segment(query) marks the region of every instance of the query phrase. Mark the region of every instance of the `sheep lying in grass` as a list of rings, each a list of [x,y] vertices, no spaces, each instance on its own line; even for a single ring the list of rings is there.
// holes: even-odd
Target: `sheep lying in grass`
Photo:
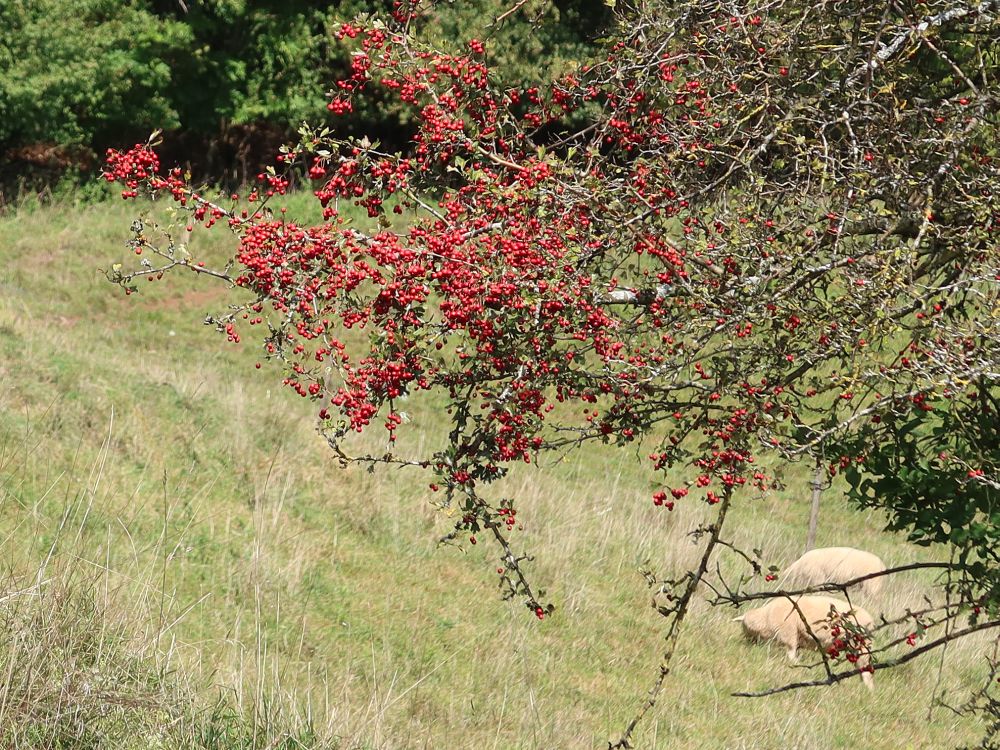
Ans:
[[[788,658],[793,662],[797,661],[798,649],[803,648],[844,651],[853,640],[852,631],[857,632],[859,628],[870,629],[874,621],[870,614],[860,607],[852,607],[848,602],[828,596],[816,595],[805,595],[792,598],[774,598],[764,605],[749,611],[734,620],[742,622],[744,634],[751,640],[758,641],[776,640],[787,648]],[[870,662],[864,649],[854,649],[861,651],[856,662],[858,666],[864,667]],[[872,674],[863,671],[862,678],[868,689],[873,689]]]
[[[871,553],[848,547],[817,548],[807,552],[783,571],[782,579],[785,586],[801,587],[830,583],[842,583],[863,576],[884,571],[886,567],[879,557]],[[875,577],[856,585],[866,594],[873,597],[878,595],[882,588],[884,577]]]

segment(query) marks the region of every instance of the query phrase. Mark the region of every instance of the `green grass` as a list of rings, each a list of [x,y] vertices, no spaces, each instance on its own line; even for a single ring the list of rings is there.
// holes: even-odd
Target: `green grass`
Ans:
[[[651,506],[649,478],[633,453],[578,452],[558,465],[520,471],[507,482],[527,526],[514,541],[537,556],[531,570],[559,609],[540,624],[519,604],[500,600],[493,573],[496,553],[487,543],[463,551],[435,544],[450,522],[431,506],[423,475],[340,468],[314,430],[311,406],[282,387],[275,369],[253,369],[259,357],[251,340],[235,347],[200,321],[225,307],[226,291],[206,280],[177,275],[127,299],[96,270],[122,260],[133,206],[110,203],[30,210],[0,220],[0,563],[7,583],[0,587],[0,620],[11,633],[31,632],[24,617],[54,608],[56,623],[24,648],[0,653],[0,737],[11,747],[119,747],[131,729],[136,747],[545,748],[602,747],[631,717],[655,676],[664,627],[638,570],[645,562],[661,573],[677,572],[698,553],[686,534],[708,516],[694,501],[668,513]],[[696,604],[660,704],[640,728],[636,746],[662,748],[943,748],[978,739],[982,727],[939,707],[928,713],[939,675],[936,656],[876,677],[877,691],[868,695],[859,682],[754,700],[731,698],[732,691],[775,685],[803,675],[785,663],[781,650],[744,643],[728,611]],[[40,673],[61,685],[86,653],[100,653],[98,673],[120,675],[110,708],[70,690],[62,702],[109,715],[102,735],[56,737],[52,715],[25,716],[8,707],[25,704],[13,672],[37,661]],[[791,474],[786,490],[736,507],[731,541],[763,549],[769,562],[784,564],[798,556],[808,515],[808,471]],[[935,554],[881,532],[881,516],[849,510],[836,487],[824,496],[818,544],[866,547],[895,565]],[[986,642],[969,640],[948,649],[938,688],[957,701],[981,679]],[[919,604],[931,580],[917,575],[893,581],[886,601],[866,603],[876,613]],[[412,405],[425,441],[440,439],[437,405]],[[201,257],[222,257],[227,234],[195,246]]]

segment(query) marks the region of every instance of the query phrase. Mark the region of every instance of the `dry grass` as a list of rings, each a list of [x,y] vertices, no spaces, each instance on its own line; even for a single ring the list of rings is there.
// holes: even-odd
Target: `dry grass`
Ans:
[[[706,517],[694,502],[670,513],[652,507],[647,476],[634,455],[581,451],[562,463],[519,473],[502,489],[516,496],[527,526],[515,542],[538,556],[531,570],[559,610],[540,624],[519,605],[500,601],[492,575],[495,553],[486,543],[461,551],[435,545],[449,523],[431,508],[422,476],[391,471],[340,470],[312,429],[310,406],[281,389],[272,370],[255,371],[252,344],[234,348],[199,323],[222,299],[186,277],[136,300],[121,298],[93,269],[112,262],[129,221],[127,208],[108,206],[30,213],[0,221],[0,534],[0,557],[8,573],[0,619],[6,629],[0,703],[0,731],[20,733],[22,747],[128,747],[124,740],[54,741],[63,709],[107,717],[82,722],[114,738],[114,726],[138,731],[135,747],[163,747],[524,748],[601,747],[630,717],[655,675],[663,628],[638,569],[645,564],[662,573],[680,570],[698,551],[686,534]],[[983,640],[952,644],[938,682],[938,659],[925,659],[876,677],[877,691],[868,695],[859,682],[754,700],[732,698],[731,692],[780,684],[803,673],[785,662],[781,650],[743,643],[730,611],[697,604],[661,704],[636,738],[640,748],[942,748],[976,740],[982,728],[939,707],[928,713],[936,689],[960,699],[983,675]],[[801,548],[808,511],[807,471],[776,496],[743,502],[735,511],[732,542],[762,549],[769,562],[788,563]],[[833,490],[824,499],[819,544],[861,546],[896,564],[935,555],[881,532],[881,516],[851,511]],[[874,614],[916,604],[931,591],[931,577],[914,574],[891,583],[884,602],[864,602]],[[104,693],[84,692],[80,668],[89,654],[112,658],[121,678]],[[425,442],[437,439],[435,405],[412,406]],[[29,692],[14,674],[30,668],[37,677]],[[723,572],[735,572],[739,561],[723,555]]]
[[[83,492],[69,504],[50,537],[39,543],[40,560],[34,570],[23,571],[25,560],[10,556],[0,591],[0,747],[30,750],[41,748],[143,748],[223,750],[263,748],[337,747],[336,741],[318,742],[305,715],[276,702],[265,686],[251,707],[239,706],[204,683],[194,684],[180,662],[176,631],[192,607],[172,617],[167,597],[154,571],[121,571],[96,558],[86,532],[87,517],[96,510],[93,493]],[[156,541],[151,550],[160,559],[169,553]]]

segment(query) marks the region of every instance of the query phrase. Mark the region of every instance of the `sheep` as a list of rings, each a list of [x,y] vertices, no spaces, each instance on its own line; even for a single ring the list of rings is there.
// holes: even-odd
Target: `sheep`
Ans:
[[[848,547],[817,548],[807,552],[784,570],[783,579],[790,585],[809,586],[827,583],[842,583],[863,576],[884,571],[886,567],[882,560],[872,553]],[[882,589],[883,577],[875,577],[856,585],[866,594],[871,597],[877,596]]]
[[[816,595],[805,595],[792,598],[782,597],[773,599],[763,606],[753,609],[734,619],[742,623],[744,635],[752,641],[765,641],[776,640],[787,648],[789,661],[798,662],[798,648],[808,648],[829,650],[836,640],[849,640],[843,626],[836,638],[831,632],[831,627],[836,626],[839,620],[846,618],[853,628],[870,629],[874,622],[872,616],[861,607],[852,607],[848,602],[828,596]],[[874,687],[871,673],[866,671],[861,674],[864,683],[870,690]],[[868,655],[862,652],[857,661],[857,665],[863,667],[870,663]]]

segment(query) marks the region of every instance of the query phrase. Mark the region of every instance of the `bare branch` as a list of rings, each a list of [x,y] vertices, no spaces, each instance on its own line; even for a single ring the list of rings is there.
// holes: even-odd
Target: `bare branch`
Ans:
[[[1000,620],[991,620],[979,624],[955,631],[913,649],[900,657],[872,664],[871,671],[880,671],[894,668],[909,662],[928,652],[944,645],[950,642],[978,632],[1000,627]],[[863,667],[830,674],[824,679],[796,682],[764,690],[751,692],[735,692],[731,694],[735,697],[763,697],[809,687],[827,686],[861,674],[869,670]]]

